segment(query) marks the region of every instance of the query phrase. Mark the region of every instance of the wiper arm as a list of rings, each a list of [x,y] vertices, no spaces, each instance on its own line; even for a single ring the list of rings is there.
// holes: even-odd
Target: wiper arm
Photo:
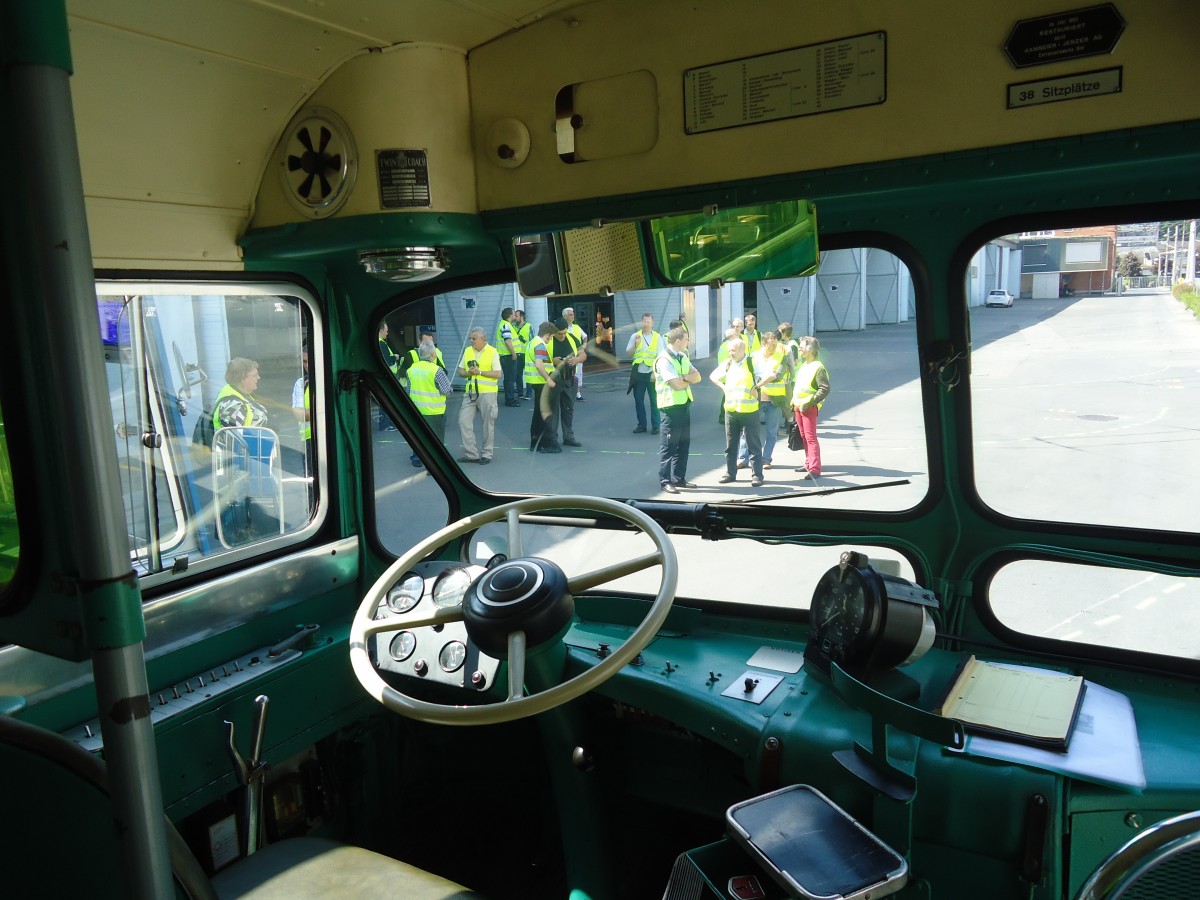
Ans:
[[[838,493],[910,484],[910,478],[896,480],[863,485],[839,486],[829,488],[792,491],[779,494],[740,498],[723,501],[731,504],[745,504],[793,498],[823,496]]]

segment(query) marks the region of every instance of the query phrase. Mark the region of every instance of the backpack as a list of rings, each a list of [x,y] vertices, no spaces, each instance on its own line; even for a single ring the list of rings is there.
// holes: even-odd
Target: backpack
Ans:
[[[192,443],[197,446],[203,446],[211,449],[215,434],[213,420],[214,410],[202,410],[193,430]]]

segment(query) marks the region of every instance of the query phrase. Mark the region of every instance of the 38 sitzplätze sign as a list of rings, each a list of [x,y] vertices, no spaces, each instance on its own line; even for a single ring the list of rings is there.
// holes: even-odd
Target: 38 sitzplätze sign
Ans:
[[[1111,53],[1125,29],[1125,21],[1111,2],[1090,7],[1022,20],[1016,23],[1004,44],[1004,51],[1014,66],[1019,68]]]

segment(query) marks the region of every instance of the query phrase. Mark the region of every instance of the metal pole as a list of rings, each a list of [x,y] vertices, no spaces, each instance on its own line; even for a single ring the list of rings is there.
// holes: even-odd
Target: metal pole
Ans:
[[[51,385],[74,402],[52,425],[63,442],[62,488],[72,499],[72,513],[65,525],[72,547],[68,560],[82,600],[86,637],[93,654],[93,665],[119,850],[128,880],[126,895],[139,898],[170,897],[173,891],[142,647],[144,632],[139,592],[131,569],[113,440],[95,441],[95,434],[112,434],[112,416],[102,376],[103,362],[98,335],[92,262],[70,92],[67,18],[64,4],[27,0],[5,3],[5,52],[14,113],[10,133],[20,135],[22,171],[13,188],[25,192],[30,215],[27,238],[33,254],[28,264],[39,294],[25,299],[43,310],[37,327],[53,337],[54,355],[48,362]]]
[[[1186,281],[1190,284],[1195,284],[1195,278],[1196,230],[1197,228],[1196,220],[1192,219],[1190,223],[1186,270]]]

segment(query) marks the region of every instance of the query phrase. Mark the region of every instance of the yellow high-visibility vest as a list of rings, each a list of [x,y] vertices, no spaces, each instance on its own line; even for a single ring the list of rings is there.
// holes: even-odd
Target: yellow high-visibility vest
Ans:
[[[408,394],[423,416],[444,415],[446,408],[446,398],[437,387],[436,378],[439,368],[436,364],[426,360],[420,360],[409,368],[408,373],[409,381]]]
[[[535,363],[537,347],[546,347],[545,341],[539,336],[534,336],[526,346],[525,353],[524,383],[540,385],[546,383],[546,379],[540,373]],[[550,368],[548,358],[545,365]]]
[[[690,383],[682,390],[677,390],[671,387],[667,381],[663,381],[659,376],[657,362],[655,368],[655,381],[657,396],[657,405],[660,410],[683,405],[693,400],[693,396]],[[668,352],[664,352],[658,360],[667,359],[680,378],[684,378],[691,369],[690,361],[686,353],[682,354],[677,358]]]
[[[756,380],[748,359],[744,358],[740,363],[730,358],[727,362],[727,366],[723,380],[725,391],[724,409],[728,412],[741,413],[757,412],[759,408],[759,400],[754,396],[753,391]]]
[[[799,409],[808,404],[817,391],[817,375],[822,370],[826,370],[826,378],[828,378],[828,373],[823,363],[819,359],[803,363],[797,373],[792,403],[793,407]],[[819,410],[822,406],[823,400],[816,405]]]
[[[777,346],[776,352],[770,359],[772,372],[776,376],[776,380],[768,383],[763,386],[760,393],[765,397],[782,397],[786,395],[787,386],[784,381],[778,378],[786,352]]]
[[[659,352],[659,343],[660,335],[656,332],[652,332],[648,340],[643,332],[641,346],[635,349],[634,355],[632,361],[633,365],[643,365],[652,367]]]
[[[468,369],[468,363],[472,360],[478,360],[480,372],[500,370],[499,355],[496,349],[490,345],[485,344],[484,348],[478,354],[472,346],[467,347],[463,358],[462,369]],[[473,380],[479,394],[496,393],[498,389],[498,379],[475,376],[468,376],[468,386]]]

